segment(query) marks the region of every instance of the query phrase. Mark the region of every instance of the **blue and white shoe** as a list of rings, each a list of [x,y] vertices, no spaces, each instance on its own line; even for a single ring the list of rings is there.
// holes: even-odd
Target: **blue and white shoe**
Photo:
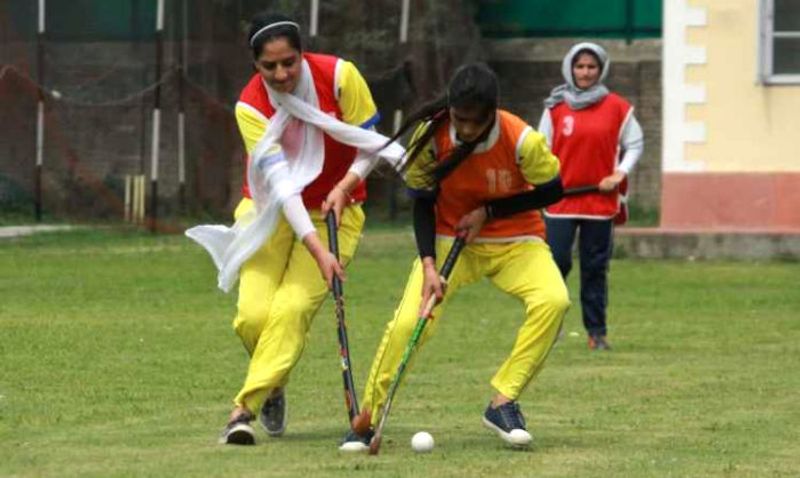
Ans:
[[[488,428],[496,432],[502,440],[511,445],[517,447],[527,447],[532,441],[532,437],[526,428],[526,424],[517,401],[511,401],[493,409],[490,402],[482,418],[483,424]]]
[[[264,403],[259,414],[259,422],[268,435],[274,437],[281,436],[285,431],[287,423],[287,405],[284,391],[282,388],[278,394],[267,399]]]
[[[371,440],[374,435],[374,431],[371,429],[364,435],[360,435],[351,430],[346,434],[339,447],[340,451],[351,453],[357,453],[368,452]]]

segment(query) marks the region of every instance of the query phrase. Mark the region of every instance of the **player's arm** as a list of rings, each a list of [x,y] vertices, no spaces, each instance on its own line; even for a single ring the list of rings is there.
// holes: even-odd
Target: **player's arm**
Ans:
[[[606,192],[611,191],[618,187],[621,182],[629,175],[643,153],[644,144],[643,133],[640,125],[633,114],[633,109],[631,108],[623,124],[619,142],[621,150],[624,151],[621,161],[616,167],[613,173],[603,178],[599,184],[599,190]]]
[[[427,257],[435,261],[435,205],[438,192],[438,187],[431,173],[436,165],[436,156],[431,142],[425,145],[405,172],[404,178],[408,195],[413,199],[413,223],[419,256],[424,261]],[[413,134],[409,144],[414,145],[429,127],[429,122],[419,126]]]
[[[625,175],[629,175],[634,168],[643,153],[644,147],[644,138],[641,126],[634,115],[632,108],[630,113],[624,124],[620,140],[620,145],[624,153],[617,170],[622,171]]]
[[[363,77],[353,63],[340,59],[336,69],[335,84],[337,100],[342,113],[344,122],[367,129],[374,129],[374,125],[379,121],[380,117],[367,84]],[[325,215],[329,210],[333,210],[339,223],[342,210],[350,201],[350,195],[356,187],[375,167],[379,161],[379,156],[358,151],[353,163],[346,174],[334,187],[329,193],[322,206],[322,211]]]
[[[553,129],[552,120],[549,108],[545,108],[542,114],[537,130],[540,133],[545,137],[546,142],[549,147],[552,147],[552,143]]]
[[[408,168],[405,174],[405,180],[408,194],[413,200],[413,224],[416,243],[423,270],[424,276],[420,314],[432,295],[436,297],[437,302],[443,298],[444,292],[444,285],[440,279],[436,266],[435,242],[436,238],[436,200],[438,193],[438,188],[431,173],[436,164],[435,152],[431,143],[425,145],[413,162]],[[427,122],[416,129],[409,144],[414,144],[429,126]]]
[[[373,100],[370,90],[365,80],[353,63],[341,60],[337,69],[336,80],[338,100],[344,122],[366,129],[373,129],[380,120],[380,115]],[[346,192],[351,192],[353,188],[371,172],[380,160],[376,155],[364,154],[360,150],[348,172],[347,183],[341,185]]]
[[[240,101],[236,104],[235,111],[235,116],[238,128],[243,141],[248,156],[252,154],[256,145],[266,132],[269,126],[269,119],[260,112],[254,107],[246,103]]]

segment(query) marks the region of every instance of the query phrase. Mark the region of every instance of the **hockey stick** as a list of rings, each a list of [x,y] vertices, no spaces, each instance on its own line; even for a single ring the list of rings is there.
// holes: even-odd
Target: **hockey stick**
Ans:
[[[351,366],[350,360],[349,345],[345,320],[345,314],[342,283],[338,276],[334,275],[332,281],[334,299],[337,323],[337,332],[340,349],[343,382],[345,394],[345,401],[351,425],[354,419],[358,414],[358,404]],[[326,221],[329,245],[329,249],[338,261],[339,257],[338,237],[335,213],[331,209],[326,216]]]
[[[417,324],[410,338],[387,394],[387,398],[382,410],[381,418],[376,428],[375,433],[370,443],[369,451],[370,455],[374,455],[378,454],[382,438],[382,432],[385,427],[394,396],[410,358],[415,349],[423,331],[427,323],[431,316],[432,311],[436,303],[436,296],[431,296],[422,314],[418,319]],[[463,249],[466,243],[464,237],[458,236],[454,242],[440,271],[440,276],[443,282],[446,282],[453,268],[460,253]]]
[[[582,186],[566,189],[565,189],[562,196],[572,196],[590,193],[599,192],[599,186],[595,185],[591,185],[587,186]]]

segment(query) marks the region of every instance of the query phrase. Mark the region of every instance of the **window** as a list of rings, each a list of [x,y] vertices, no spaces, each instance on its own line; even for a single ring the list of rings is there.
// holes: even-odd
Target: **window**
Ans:
[[[761,0],[761,23],[760,27],[761,35],[760,61],[762,82],[771,84],[788,83],[795,83],[800,84],[800,0]]]

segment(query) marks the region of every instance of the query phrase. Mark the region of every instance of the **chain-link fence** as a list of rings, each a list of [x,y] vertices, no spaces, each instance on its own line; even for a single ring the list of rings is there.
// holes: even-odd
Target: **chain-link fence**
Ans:
[[[0,3],[0,197],[3,212],[33,216],[38,197],[43,217],[58,220],[122,220],[126,207],[126,177],[144,174],[150,183],[157,181],[158,189],[147,186],[147,216],[159,218],[158,227],[167,228],[183,215],[206,215],[224,220],[239,197],[245,156],[233,116],[233,105],[253,71],[245,37],[249,18],[259,10],[270,9],[294,16],[301,23],[309,49],[332,53],[355,62],[367,78],[384,119],[380,128],[390,133],[395,110],[408,110],[441,90],[454,66],[482,56],[472,3],[454,0],[292,1],[215,0],[211,1],[163,0],[163,16],[158,13],[159,0],[8,0]],[[370,210],[378,216],[395,216],[405,205],[392,172],[384,171],[371,180]],[[404,6],[409,13],[407,42],[399,40]],[[312,18],[316,18],[317,35],[307,37]],[[186,123],[178,121],[182,111]]]

